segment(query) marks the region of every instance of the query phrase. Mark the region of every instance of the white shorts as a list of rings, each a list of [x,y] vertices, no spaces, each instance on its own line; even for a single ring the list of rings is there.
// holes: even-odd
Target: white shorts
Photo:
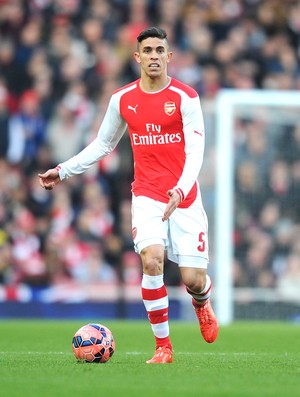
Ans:
[[[132,221],[133,239],[136,252],[140,253],[145,248],[150,245],[157,244],[162,244],[167,251],[167,258],[182,267],[207,268],[209,258],[208,253],[208,226],[207,217],[202,204],[200,195],[193,204],[188,208],[177,208],[172,214],[168,221],[163,222],[162,219],[166,204],[143,196],[132,197]]]

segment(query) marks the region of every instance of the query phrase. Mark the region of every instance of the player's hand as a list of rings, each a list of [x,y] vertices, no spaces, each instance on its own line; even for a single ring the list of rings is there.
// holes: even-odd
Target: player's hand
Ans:
[[[58,170],[54,168],[55,169],[50,169],[44,173],[42,174],[38,174],[39,180],[39,182],[42,187],[47,190],[52,190],[56,184],[57,185],[60,181],[61,182],[59,175]]]
[[[168,220],[171,215],[178,206],[181,200],[181,197],[177,191],[173,189],[172,189],[167,192],[167,193],[169,197],[170,197],[169,202],[166,207],[164,213],[162,220],[163,221],[164,221]]]

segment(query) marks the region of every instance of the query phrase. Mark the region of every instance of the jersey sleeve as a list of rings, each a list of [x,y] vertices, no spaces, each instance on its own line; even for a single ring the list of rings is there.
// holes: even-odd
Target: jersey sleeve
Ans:
[[[199,96],[194,97],[185,97],[182,103],[181,109],[183,125],[183,130],[185,138],[185,150],[186,158],[183,170],[181,176],[178,181],[176,186],[173,188],[180,192],[182,200],[184,200],[197,180],[202,165],[204,152],[205,138],[203,116]]]
[[[107,111],[99,129],[97,136],[93,141],[80,152],[66,161],[58,165],[59,175],[61,180],[68,178],[74,175],[80,174],[92,166],[96,162],[104,158],[108,154],[114,150],[126,130],[127,125],[125,121],[122,117],[119,110],[119,96],[113,95],[109,103]]]

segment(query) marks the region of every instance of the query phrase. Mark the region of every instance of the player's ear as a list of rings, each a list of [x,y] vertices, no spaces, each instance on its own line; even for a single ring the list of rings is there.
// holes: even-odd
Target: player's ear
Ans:
[[[141,61],[140,57],[139,52],[134,52],[134,57],[137,63],[141,63]]]
[[[168,52],[167,61],[168,62],[170,62],[171,58],[172,60],[173,52]]]

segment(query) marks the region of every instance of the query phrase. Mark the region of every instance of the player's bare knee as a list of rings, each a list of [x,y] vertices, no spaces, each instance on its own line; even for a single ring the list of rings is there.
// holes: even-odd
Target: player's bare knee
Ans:
[[[145,274],[152,275],[158,275],[163,273],[163,261],[162,261],[158,258],[145,258],[145,260],[142,260],[143,264],[143,271]]]
[[[198,281],[192,281],[189,283],[187,283],[185,284],[188,289],[192,291],[197,293],[203,291],[203,290],[205,287],[206,283],[201,280],[196,280]]]
[[[146,249],[141,252],[141,256],[143,267],[143,271],[145,274],[155,276],[163,273],[164,261],[164,257],[160,253],[156,253],[151,250]]]
[[[160,265],[156,263],[148,263],[144,265],[143,266],[143,273],[148,275],[153,276],[159,275],[163,273],[162,266],[158,266]]]
[[[206,285],[206,272],[204,271],[192,272],[192,271],[186,274],[183,274],[182,278],[183,282],[188,289],[192,291],[197,293],[198,292],[203,291]]]

